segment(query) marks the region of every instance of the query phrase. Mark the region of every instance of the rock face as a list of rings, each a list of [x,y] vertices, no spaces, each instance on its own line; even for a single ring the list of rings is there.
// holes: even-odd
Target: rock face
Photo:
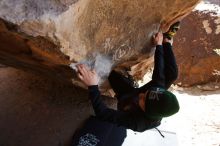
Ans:
[[[185,18],[182,22],[182,26],[175,39],[174,44],[175,52],[180,71],[179,75],[178,84],[184,86],[189,86],[211,82],[220,82],[220,2],[214,1],[218,5],[214,5],[206,3],[202,3],[198,5],[198,9]],[[200,6],[202,6],[207,10],[200,10]]]
[[[151,36],[161,28],[164,31],[174,22],[181,19],[191,12],[191,11],[200,0],[193,0],[183,1],[179,0],[151,1],[143,0],[133,1],[123,0],[119,1],[113,0],[104,1],[100,0],[49,0],[45,1],[41,0],[32,0],[28,1],[24,0],[1,0],[0,5],[0,15],[1,19],[0,34],[0,63],[35,72],[59,79],[69,79],[73,77],[73,73],[69,67],[70,63],[85,62],[96,69],[104,80],[113,67],[131,70],[131,74],[137,79],[141,79],[145,73],[152,61],[149,57],[152,51],[151,40]]]
[[[28,71],[36,73],[45,75],[49,77],[53,77],[55,79],[66,80],[72,77],[72,70],[67,67],[68,63],[69,63],[68,56],[66,56],[59,50],[59,46],[48,40],[40,36],[36,37],[26,36],[28,35],[16,32],[18,31],[16,26],[12,24],[4,22],[3,20],[0,20],[0,62],[3,64]]]

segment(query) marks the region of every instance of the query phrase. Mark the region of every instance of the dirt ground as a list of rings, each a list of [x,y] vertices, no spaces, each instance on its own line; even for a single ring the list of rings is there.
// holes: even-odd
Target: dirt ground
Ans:
[[[93,113],[87,98],[87,93],[85,90],[68,85],[64,85],[44,78],[8,67],[2,66],[1,64],[0,69],[0,146],[57,146],[70,145],[72,137],[76,128],[91,114]]]

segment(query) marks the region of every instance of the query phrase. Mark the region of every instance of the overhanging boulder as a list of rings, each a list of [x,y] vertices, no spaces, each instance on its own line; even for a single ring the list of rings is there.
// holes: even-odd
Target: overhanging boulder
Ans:
[[[73,73],[69,67],[70,63],[85,62],[95,67],[104,81],[112,68],[116,67],[120,70],[131,70],[131,74],[137,79],[141,79],[144,75],[152,61],[149,57],[152,55],[153,47],[151,43],[152,34],[158,31],[160,26],[164,32],[172,23],[181,19],[191,12],[192,9],[197,5],[200,0],[193,0],[183,1],[179,0],[151,1],[144,0],[132,1],[124,0],[120,1],[112,0],[107,1],[99,0],[50,0],[46,1],[40,0],[29,0],[31,1],[19,0],[15,1],[11,0],[2,0],[0,3],[1,30],[0,49],[0,63],[35,72],[63,80],[69,80],[73,77]]]

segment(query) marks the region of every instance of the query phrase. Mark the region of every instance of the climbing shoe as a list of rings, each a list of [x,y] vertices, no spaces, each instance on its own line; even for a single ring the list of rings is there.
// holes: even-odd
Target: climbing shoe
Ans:
[[[180,27],[180,21],[179,21],[175,23],[170,26],[169,30],[165,33],[163,34],[164,36],[165,37],[169,39],[170,41],[179,29]]]

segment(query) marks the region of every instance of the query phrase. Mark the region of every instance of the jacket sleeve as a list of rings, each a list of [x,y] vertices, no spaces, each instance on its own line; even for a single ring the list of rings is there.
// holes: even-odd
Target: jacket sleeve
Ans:
[[[97,117],[101,119],[106,121],[111,122],[120,126],[124,126],[125,127],[133,130],[137,129],[136,123],[134,119],[129,113],[121,111],[119,111],[109,108],[104,104],[100,98],[100,92],[98,88],[98,85],[93,85],[95,86],[90,86],[88,87],[89,91],[89,99],[90,99],[95,113]]]

